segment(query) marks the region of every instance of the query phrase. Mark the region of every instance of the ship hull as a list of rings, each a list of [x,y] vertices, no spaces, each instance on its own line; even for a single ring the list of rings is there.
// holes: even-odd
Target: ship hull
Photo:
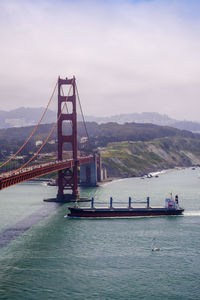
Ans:
[[[177,209],[155,208],[112,208],[114,209],[107,208],[103,209],[99,208],[73,208],[69,207],[70,212],[67,217],[93,218],[112,218],[129,217],[150,216],[160,216],[165,215],[169,216],[174,215],[180,215],[183,213],[184,209],[181,208]]]

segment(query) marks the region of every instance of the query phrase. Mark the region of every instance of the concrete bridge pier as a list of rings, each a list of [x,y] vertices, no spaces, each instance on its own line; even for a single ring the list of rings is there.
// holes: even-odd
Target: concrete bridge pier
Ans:
[[[95,158],[93,162],[85,164],[80,166],[80,186],[91,187],[96,187],[98,181],[101,181],[101,171],[100,169],[101,165],[100,161],[100,157],[99,155],[95,155]]]

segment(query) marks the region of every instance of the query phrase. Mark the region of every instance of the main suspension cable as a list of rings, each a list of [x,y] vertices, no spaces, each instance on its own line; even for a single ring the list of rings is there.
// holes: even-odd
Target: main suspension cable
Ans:
[[[30,135],[24,143],[18,150],[14,155],[13,155],[6,161],[2,164],[0,165],[0,169],[1,168],[7,164],[13,159],[14,159],[19,152],[24,148],[31,138],[38,128],[46,113],[52,100],[56,90],[58,84],[58,80],[57,80],[51,96],[47,105],[40,119],[37,124],[32,131]]]
[[[19,172],[20,171],[30,163],[39,153],[46,144],[53,133],[62,114],[65,107],[66,107],[66,103],[68,98],[71,91],[72,85],[71,85],[67,96],[66,97],[65,103],[64,104],[58,117],[51,130],[49,134],[44,142],[38,150],[24,165],[17,169],[12,172],[11,175],[15,173],[15,172]]]

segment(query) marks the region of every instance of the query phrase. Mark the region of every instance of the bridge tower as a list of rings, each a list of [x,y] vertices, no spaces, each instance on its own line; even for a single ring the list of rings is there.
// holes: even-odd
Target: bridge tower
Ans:
[[[79,198],[78,187],[78,167],[77,132],[77,122],[76,99],[76,86],[75,77],[69,79],[67,78],[62,80],[59,76],[58,81],[58,119],[59,117],[57,130],[58,142],[58,160],[63,160],[63,143],[69,143],[72,147],[72,151],[73,159],[75,163],[73,167],[68,169],[58,171],[58,188],[57,201],[65,201],[69,199],[75,199]],[[64,121],[71,121],[72,130],[70,135],[65,135],[63,129]],[[71,111],[67,111],[67,113],[62,113],[62,108],[65,103],[71,103]],[[64,86],[69,86],[71,89],[71,93],[68,95],[62,95],[62,91]],[[73,194],[64,194],[64,190],[71,190]]]

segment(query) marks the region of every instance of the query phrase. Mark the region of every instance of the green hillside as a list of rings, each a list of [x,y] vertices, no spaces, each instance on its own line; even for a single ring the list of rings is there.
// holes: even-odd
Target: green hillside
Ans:
[[[111,143],[106,147],[101,150],[103,165],[105,166],[110,177],[123,177],[142,176],[148,172],[171,168],[178,166],[182,166],[186,167],[200,164],[200,140],[177,137],[170,138],[160,138],[145,142],[131,142]]]

